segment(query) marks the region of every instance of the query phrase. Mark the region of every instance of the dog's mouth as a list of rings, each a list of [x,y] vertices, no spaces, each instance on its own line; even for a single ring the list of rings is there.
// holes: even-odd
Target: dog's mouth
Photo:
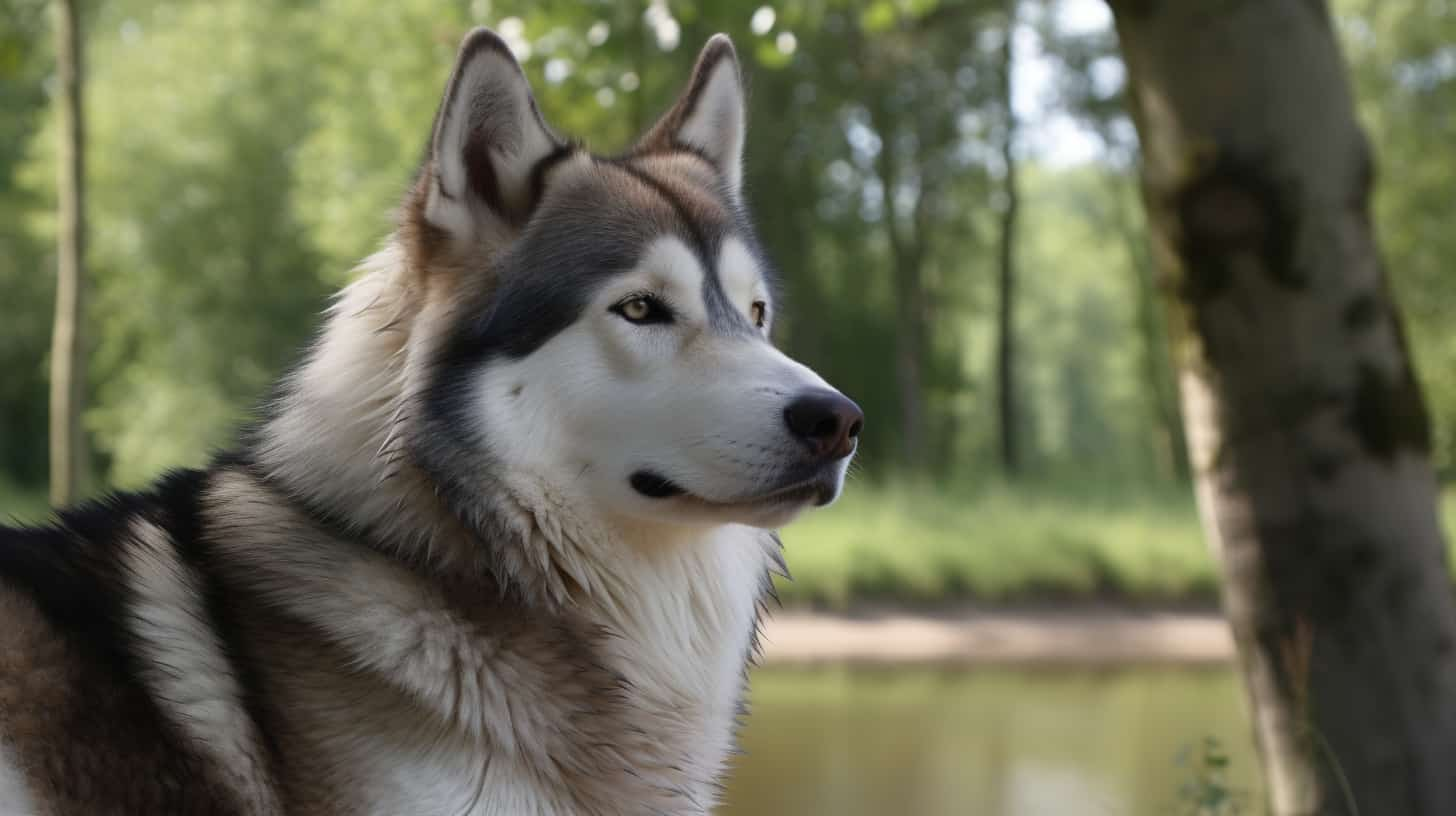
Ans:
[[[837,494],[837,480],[826,472],[764,493],[727,501],[712,500],[692,493],[659,473],[647,470],[639,470],[632,474],[629,481],[633,489],[643,496],[652,499],[680,499],[718,508],[813,504],[821,507],[832,501]]]

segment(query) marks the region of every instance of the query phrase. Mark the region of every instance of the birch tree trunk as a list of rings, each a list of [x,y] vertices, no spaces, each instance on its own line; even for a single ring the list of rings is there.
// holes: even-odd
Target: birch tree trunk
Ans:
[[[78,484],[83,475],[86,459],[84,439],[80,421],[84,397],[84,350],[81,337],[81,322],[84,297],[84,140],[82,102],[82,47],[76,0],[56,0],[55,7],[55,43],[58,73],[59,129],[58,170],[58,254],[56,302],[51,353],[49,450],[50,462],[50,502],[56,506],[70,504],[76,497]]]
[[[1328,11],[1323,0],[1112,0],[1144,156],[1144,186],[1157,262],[1172,283],[1173,342],[1203,524],[1223,566],[1225,607],[1236,638],[1275,815],[1360,813],[1364,816],[1445,816],[1456,812],[1456,610],[1438,518],[1427,418],[1377,249],[1368,207],[1373,174],[1369,147],[1359,127]]]

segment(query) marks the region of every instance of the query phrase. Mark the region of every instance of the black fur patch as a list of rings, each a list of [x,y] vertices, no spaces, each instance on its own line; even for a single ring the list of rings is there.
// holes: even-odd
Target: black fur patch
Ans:
[[[127,580],[120,556],[133,525],[139,520],[149,521],[172,535],[196,527],[195,499],[206,474],[193,469],[168,472],[150,491],[114,493],[60,512],[48,525],[15,529],[0,526],[0,580],[28,594],[58,629],[72,634],[118,669],[128,672],[134,665],[129,635],[123,625]]]

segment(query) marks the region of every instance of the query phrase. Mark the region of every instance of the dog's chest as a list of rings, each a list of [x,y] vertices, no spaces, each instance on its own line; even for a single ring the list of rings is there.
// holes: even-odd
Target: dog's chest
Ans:
[[[580,810],[566,793],[509,753],[495,752],[457,732],[416,728],[397,721],[389,728],[356,727],[349,735],[325,741],[320,747],[330,759],[333,777],[319,809],[309,811],[386,816],[397,814],[567,814]]]
[[[684,792],[686,799],[652,807],[670,812],[697,812],[710,804],[733,747],[735,720],[763,576],[762,563],[738,542],[723,542],[689,571],[646,578],[615,603],[589,617],[608,633],[592,641],[590,658],[622,681],[615,699],[571,686],[577,666],[558,661],[544,640],[501,641],[491,635],[491,622],[482,622],[480,656],[458,656],[462,677],[442,677],[434,700],[380,674],[339,671],[349,657],[323,661],[318,647],[294,642],[279,690],[288,721],[284,730],[289,799],[319,813],[506,813],[645,812],[642,786]],[[472,697],[495,682],[498,706],[479,705],[473,714],[451,723],[449,711],[470,710]],[[598,745],[605,741],[627,763],[605,768]],[[473,730],[459,721],[485,723]]]
[[[458,726],[443,722],[438,713],[378,676],[322,670],[316,662],[303,671],[296,665],[275,687],[285,720],[278,732],[283,757],[285,797],[299,812],[388,816],[396,814],[545,814],[574,812],[570,800],[521,762],[521,758]]]

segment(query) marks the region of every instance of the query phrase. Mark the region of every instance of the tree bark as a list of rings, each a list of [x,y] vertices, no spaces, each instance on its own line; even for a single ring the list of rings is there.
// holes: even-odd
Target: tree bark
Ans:
[[[50,501],[57,506],[68,504],[75,500],[86,462],[85,442],[80,423],[84,400],[84,352],[81,323],[85,289],[84,262],[84,122],[82,106],[83,73],[82,46],[76,0],[58,0],[55,4],[55,42],[58,72],[59,129],[58,170],[58,252],[56,304],[51,355],[50,412]]]
[[[1002,85],[1003,115],[1000,150],[1003,166],[1002,188],[1003,206],[1000,215],[998,250],[998,290],[996,364],[1000,465],[1005,476],[1014,477],[1021,468],[1019,448],[1017,444],[1014,327],[1015,279],[1015,245],[1020,204],[1017,182],[1017,164],[1015,155],[1016,117],[1013,102],[1014,39],[1017,18],[1018,0],[1009,0],[1000,68]]]
[[[1112,0],[1143,152],[1143,180],[1156,261],[1172,283],[1173,344],[1202,520],[1224,570],[1224,604],[1236,638],[1266,773],[1272,813],[1430,816],[1456,814],[1456,609],[1438,517],[1427,417],[1373,235],[1368,203],[1373,175],[1369,148],[1357,122],[1328,10],[1320,0],[1231,0],[1214,4],[1169,0]]]

